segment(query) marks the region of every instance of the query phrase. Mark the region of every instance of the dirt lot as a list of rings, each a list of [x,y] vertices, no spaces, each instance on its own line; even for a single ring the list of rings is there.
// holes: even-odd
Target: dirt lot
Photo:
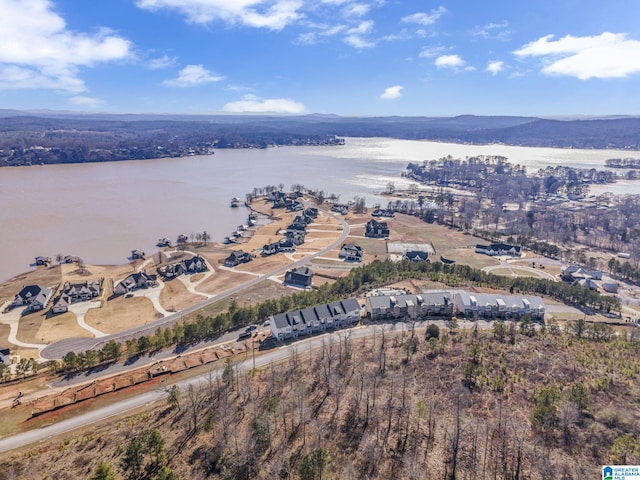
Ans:
[[[167,311],[178,311],[183,309],[205,299],[204,296],[192,294],[179,279],[172,279],[174,280],[164,281],[164,287],[160,294],[160,303]],[[216,271],[213,275],[217,275]]]
[[[108,333],[116,333],[136,326],[143,325],[158,318],[158,314],[154,308],[152,303],[147,297],[137,296],[128,299],[123,296],[119,296],[107,302],[100,309],[90,309],[85,316],[86,323],[103,332]]]
[[[225,270],[217,270],[214,274],[198,285],[198,290],[213,295],[223,292],[236,285],[249,280],[254,277],[253,276],[246,274]]]
[[[69,312],[57,315],[48,315],[41,312],[37,312],[22,317],[19,324],[17,336],[17,340],[27,343],[32,343],[36,344],[45,343],[52,343],[66,338],[75,337],[82,337],[93,338],[92,334],[78,325],[76,317],[73,313]]]
[[[214,316],[226,310],[233,299],[241,307],[248,305],[253,305],[261,303],[266,300],[281,297],[293,293],[293,291],[276,282],[269,280],[265,280],[245,290],[231,298],[227,298],[214,303],[198,311],[197,314],[205,316]],[[183,318],[188,319],[191,317],[195,318],[196,314],[192,314],[190,317],[186,316]]]

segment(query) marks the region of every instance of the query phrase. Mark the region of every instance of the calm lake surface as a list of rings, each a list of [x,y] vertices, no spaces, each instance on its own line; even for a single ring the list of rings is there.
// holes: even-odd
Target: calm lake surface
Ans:
[[[546,166],[559,164],[602,169],[607,158],[639,157],[638,152],[517,147],[500,145],[477,146],[380,138],[347,138],[344,146],[322,147],[282,147],[263,150],[217,150],[215,155],[154,160],[4,168],[0,169],[0,253],[0,282],[28,270],[36,255],[54,256],[58,253],[80,256],[88,264],[125,264],[131,249],[142,249],[151,254],[159,237],[166,237],[174,241],[178,234],[207,231],[214,241],[220,241],[246,220],[247,208],[229,208],[230,199],[237,196],[244,200],[244,195],[255,187],[284,184],[287,189],[294,183],[340,195],[340,201],[352,200],[355,195],[365,196],[368,204],[386,201],[375,196],[391,181],[400,187],[407,184],[400,176],[407,164],[451,155],[455,158],[478,155],[501,155],[533,172]],[[625,182],[610,189],[616,193],[635,193],[639,183]]]

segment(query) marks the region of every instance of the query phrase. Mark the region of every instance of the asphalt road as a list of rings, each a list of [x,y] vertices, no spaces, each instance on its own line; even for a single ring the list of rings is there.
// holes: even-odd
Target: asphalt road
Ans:
[[[167,394],[162,388],[129,398],[116,401],[110,405],[37,429],[27,431],[0,439],[0,453],[38,443],[59,435],[103,421],[111,417],[125,413],[152,403],[163,398]],[[286,359],[295,350],[299,356],[311,352],[332,342],[336,344],[347,336],[352,340],[381,334],[382,332],[403,331],[409,334],[412,324],[399,322],[388,324],[374,324],[341,330],[303,339],[291,344],[261,354],[255,358],[255,367],[259,368]],[[184,392],[190,385],[199,386],[207,383],[211,377],[211,371],[193,378],[182,381],[176,384]],[[490,328],[491,324],[483,321],[474,322],[459,321],[460,328],[469,328],[477,323],[479,328]],[[249,357],[236,365],[241,373],[253,367],[253,358]],[[425,328],[428,322],[444,327],[446,323],[442,320],[416,322],[415,329]],[[212,370],[214,377],[221,374],[223,368],[219,367]]]
[[[110,339],[121,343],[127,340],[153,334],[158,327],[165,327],[179,321],[183,315],[189,314],[218,301],[237,294],[242,291],[273,276],[283,273],[289,270],[306,264],[315,258],[325,254],[344,242],[349,234],[350,227],[342,218],[334,216],[340,223],[342,227],[342,232],[339,238],[322,250],[293,263],[276,269],[268,273],[254,278],[242,284],[220,293],[208,299],[193,305],[185,309],[147,324],[96,339],[92,338],[72,338],[59,341],[45,347],[40,354],[43,359],[48,360],[60,359],[69,352],[80,353],[91,349],[100,350]]]

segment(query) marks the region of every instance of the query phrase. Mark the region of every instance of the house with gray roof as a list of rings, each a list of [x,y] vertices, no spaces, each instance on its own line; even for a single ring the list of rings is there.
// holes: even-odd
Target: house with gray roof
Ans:
[[[339,258],[342,258],[346,261],[358,262],[362,261],[363,255],[363,248],[356,244],[351,242],[343,244],[339,253]]]
[[[241,250],[235,250],[224,260],[223,264],[227,267],[234,267],[243,263],[246,263],[252,260],[252,258],[250,254]]]
[[[374,219],[372,219],[367,222],[365,229],[365,236],[371,238],[386,238],[390,236],[390,231],[387,222],[380,222]]]
[[[103,290],[103,277],[99,281],[91,282],[87,281],[79,283],[74,283],[66,282],[62,288],[61,293],[56,299],[52,308],[52,313],[63,313],[68,311],[68,308],[70,304],[91,300],[101,295]]]
[[[191,274],[200,273],[208,270],[208,266],[206,260],[202,257],[196,254],[195,256],[185,259],[179,262],[167,265],[158,269],[158,271],[163,278],[167,279],[171,279],[184,274]]]
[[[46,307],[53,293],[52,289],[39,286],[40,285],[29,285],[24,287],[15,295],[13,302],[8,306],[11,308],[25,307],[25,313],[42,310]]]
[[[304,288],[311,287],[312,281],[313,273],[309,267],[304,266],[300,266],[286,272],[285,277],[284,284]]]
[[[406,318],[412,320],[436,317],[441,318],[452,318],[454,311],[454,304],[450,293],[446,292],[439,292],[437,293],[405,294],[401,295],[373,295],[366,297],[365,304],[366,311],[372,320],[389,319],[402,319]]]
[[[282,340],[289,338],[296,338],[302,335],[307,335],[332,328],[338,328],[352,325],[356,323],[360,320],[360,306],[355,298],[351,298],[342,300],[290,312],[278,314],[270,316],[269,320],[273,337]]]
[[[521,247],[519,246],[501,243],[492,243],[494,244],[487,245],[477,244],[475,248],[475,252],[491,256],[506,255],[518,257],[522,256],[521,255]]]
[[[155,275],[151,275],[144,272],[137,272],[128,276],[116,284],[114,288],[114,295],[121,295],[143,288],[151,288],[157,286],[157,280]]]
[[[544,318],[545,310],[545,304],[541,297],[537,296],[492,294],[488,294],[461,291],[454,294],[454,301],[456,310],[460,315],[471,318],[502,319],[517,319],[525,315],[530,315],[532,319],[541,320]]]
[[[429,254],[428,252],[413,250],[415,251],[408,251],[404,253],[403,258],[413,262],[426,261],[430,261],[429,258]]]

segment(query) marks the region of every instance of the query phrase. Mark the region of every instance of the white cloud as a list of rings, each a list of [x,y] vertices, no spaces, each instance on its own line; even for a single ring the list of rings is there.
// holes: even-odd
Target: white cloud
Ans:
[[[451,54],[449,55],[444,55],[440,56],[435,60],[434,65],[438,68],[446,68],[458,71],[463,71],[461,70],[469,71],[474,70],[474,67],[468,66],[464,60],[460,56],[456,54]]]
[[[402,91],[404,87],[399,85],[395,85],[387,88],[384,91],[380,96],[381,99],[396,99],[402,96]]]
[[[493,76],[497,75],[500,71],[504,70],[504,62],[502,61],[490,61],[487,66],[486,71],[491,72]]]
[[[299,11],[302,6],[302,0],[137,0],[136,4],[139,8],[154,11],[163,9],[176,10],[185,16],[190,23],[206,24],[217,21],[233,24],[238,24],[258,28],[265,28],[273,30],[280,30],[303,17]]]
[[[253,91],[253,88],[244,85],[238,84],[231,84],[227,85],[226,90],[230,91],[241,92]]]
[[[419,25],[426,26],[434,24],[443,14],[447,12],[446,8],[442,6],[438,8],[433,10],[429,14],[422,12],[415,13],[402,18],[401,21],[405,23],[414,23]]]
[[[442,55],[449,48],[442,46],[428,46],[430,47],[425,47],[419,52],[419,57],[424,58],[433,58]]]
[[[107,29],[102,29],[92,34],[72,31],[68,29],[64,19],[53,10],[52,2],[48,0],[1,0],[0,5],[0,82],[0,88],[38,88],[55,89],[76,93],[85,91],[86,87],[79,74],[80,67],[92,67],[98,63],[122,60],[132,57],[130,42]]]
[[[224,79],[224,77],[215,74],[206,69],[201,65],[188,65],[180,71],[177,78],[163,82],[164,86],[179,87],[191,87],[219,81]]]
[[[347,35],[344,39],[345,43],[353,47],[358,49],[371,48],[375,46],[376,44],[374,41],[368,40],[358,35]]]
[[[176,62],[176,57],[169,57],[168,55],[164,55],[158,58],[152,59],[148,62],[148,68],[154,70],[158,70],[167,68],[174,65]]]
[[[346,6],[343,11],[343,15],[350,17],[361,17],[365,15],[370,11],[371,7],[370,5],[362,3],[351,3]]]
[[[96,98],[84,96],[74,96],[69,98],[69,101],[75,105],[86,107],[93,108],[103,105],[104,101]]]
[[[346,31],[347,34],[344,39],[345,43],[359,49],[375,47],[376,43],[374,41],[366,39],[363,35],[368,35],[372,30],[375,23],[371,20],[361,21],[356,27],[351,28]]]
[[[305,112],[305,105],[290,99],[281,98],[269,99],[263,99],[251,94],[242,97],[242,100],[225,104],[223,108],[225,112],[236,113],[277,113],[300,114]]]
[[[527,44],[513,52],[517,57],[542,57],[543,63],[542,72],[546,74],[570,76],[585,80],[591,78],[615,78],[626,77],[631,74],[640,72],[640,41],[629,39],[627,34],[606,32],[595,36],[576,37],[569,35],[557,40],[552,40],[554,35],[548,35]]]
[[[490,23],[480,27],[478,27],[472,32],[473,36],[482,38],[487,39],[504,41],[508,41],[510,38],[511,32],[508,28],[510,24],[506,21],[499,23]]]

